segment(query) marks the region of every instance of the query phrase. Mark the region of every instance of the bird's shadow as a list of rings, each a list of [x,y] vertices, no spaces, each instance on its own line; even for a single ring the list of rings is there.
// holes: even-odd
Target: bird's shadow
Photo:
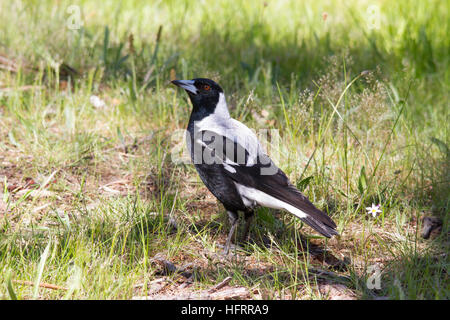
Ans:
[[[309,254],[313,261],[316,263],[336,271],[346,271],[350,261],[347,257],[340,259],[328,248],[326,243],[320,242],[297,231],[297,225],[294,223],[286,223],[282,212],[276,210],[265,208],[259,208],[255,214],[255,218],[251,226],[248,239],[241,239],[245,223],[242,214],[240,217],[239,224],[232,240],[233,245],[250,253],[252,245],[261,248],[270,249],[288,242],[291,247],[298,252],[298,259],[306,259],[305,254]],[[188,230],[192,233],[196,233],[200,231],[207,231],[218,236],[219,247],[223,247],[230,227],[225,210],[215,219],[202,219],[192,223],[188,226]]]

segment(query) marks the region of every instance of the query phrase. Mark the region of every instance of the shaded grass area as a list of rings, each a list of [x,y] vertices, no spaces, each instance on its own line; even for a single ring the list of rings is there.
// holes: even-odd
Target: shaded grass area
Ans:
[[[155,295],[150,284],[161,276],[170,283],[160,291],[175,295],[208,288],[232,275],[231,285],[248,288],[247,298],[284,299],[299,298],[322,299],[338,298],[443,299],[449,298],[448,265],[449,150],[448,127],[448,9],[445,1],[413,2],[377,2],[380,15],[378,28],[370,29],[369,3],[350,1],[343,5],[324,2],[204,2],[173,1],[145,4],[137,1],[105,2],[100,6],[93,1],[66,2],[2,2],[0,52],[14,64],[2,63],[0,82],[0,174],[2,193],[0,200],[0,249],[1,295],[5,298],[129,299],[134,296]],[[173,154],[184,142],[172,134],[185,127],[191,110],[185,95],[169,85],[170,78],[212,77],[224,87],[232,115],[250,127],[271,131],[267,147],[272,158],[313,202],[333,217],[342,236],[327,241],[287,214],[261,208],[251,231],[252,240],[227,260],[219,255],[228,227],[224,211],[200,181],[191,165],[174,163]],[[443,222],[442,231],[426,241],[420,237],[421,218],[425,215],[439,216]],[[192,279],[179,273],[166,275],[153,258],[159,254],[190,274]],[[66,27],[69,19],[75,18],[66,10],[71,4],[79,5],[83,26],[75,31]],[[367,284],[373,265],[380,269],[381,287],[369,289]],[[56,291],[23,284],[19,281],[50,283],[66,288]],[[366,214],[365,207],[381,203],[382,213],[376,219]],[[97,107],[90,100],[94,94],[105,102]]]

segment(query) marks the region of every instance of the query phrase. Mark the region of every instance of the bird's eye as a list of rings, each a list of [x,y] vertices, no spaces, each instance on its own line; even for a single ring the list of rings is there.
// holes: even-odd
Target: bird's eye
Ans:
[[[204,85],[203,88],[204,90],[208,91],[212,88],[208,85]]]

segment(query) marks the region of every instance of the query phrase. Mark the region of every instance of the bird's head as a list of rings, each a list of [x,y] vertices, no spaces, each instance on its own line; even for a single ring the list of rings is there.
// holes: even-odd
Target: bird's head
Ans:
[[[177,86],[183,88],[187,92],[192,103],[194,108],[198,110],[204,109],[205,111],[214,112],[221,99],[224,99],[223,90],[217,83],[212,80],[204,78],[198,78],[190,80],[173,80],[172,83]]]

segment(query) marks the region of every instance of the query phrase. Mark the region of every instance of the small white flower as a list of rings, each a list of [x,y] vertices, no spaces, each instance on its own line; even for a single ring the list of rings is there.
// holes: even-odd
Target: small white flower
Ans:
[[[368,214],[372,214],[373,217],[375,217],[378,215],[376,214],[383,212],[380,209],[380,205],[371,204],[373,205],[370,207],[366,207],[366,209]]]
[[[106,105],[104,101],[97,96],[93,95],[90,98],[90,103],[96,108],[102,108]]]

